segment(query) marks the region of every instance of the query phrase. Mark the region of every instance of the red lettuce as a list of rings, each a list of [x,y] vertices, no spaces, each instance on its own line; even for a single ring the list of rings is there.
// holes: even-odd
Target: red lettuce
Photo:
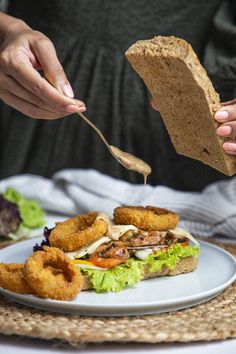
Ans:
[[[6,237],[11,233],[13,233],[17,231],[19,227],[22,220],[21,219],[19,211],[17,206],[13,203],[7,200],[1,195],[0,196],[0,237]]]

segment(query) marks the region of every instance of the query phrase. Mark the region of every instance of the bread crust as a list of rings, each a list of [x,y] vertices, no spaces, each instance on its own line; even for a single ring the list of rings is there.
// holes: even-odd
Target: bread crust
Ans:
[[[144,268],[142,279],[143,280],[154,278],[162,276],[172,276],[184,273],[192,272],[197,266],[198,262],[198,258],[193,256],[189,257],[184,258],[177,263],[175,269],[171,270],[165,266],[163,266],[161,270],[155,272],[151,272],[149,267],[147,264]],[[82,290],[92,290],[92,284],[90,280],[89,276],[87,276],[83,275],[83,285]]]
[[[236,173],[236,156],[231,156],[225,153],[222,147],[223,142],[228,139],[217,136],[216,129],[219,125],[214,118],[215,112],[221,107],[219,97],[205,71],[198,59],[190,44],[183,40],[172,36],[168,37],[158,36],[149,40],[139,41],[131,46],[126,53],[127,58],[135,70],[141,77],[150,91],[159,109],[166,127],[177,152],[186,156],[199,160],[228,175],[232,175]]]

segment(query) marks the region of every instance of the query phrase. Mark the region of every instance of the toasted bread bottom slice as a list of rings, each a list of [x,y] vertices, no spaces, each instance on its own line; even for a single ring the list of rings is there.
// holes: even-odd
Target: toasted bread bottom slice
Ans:
[[[147,264],[144,268],[144,272],[143,275],[142,280],[163,276],[172,276],[193,271],[197,266],[198,262],[198,258],[193,256],[189,257],[187,257],[178,262],[173,270],[171,270],[165,266],[159,271],[155,272],[150,272],[149,266]],[[92,288],[92,284],[90,280],[89,276],[83,276],[84,283],[83,286],[82,290],[91,290]]]

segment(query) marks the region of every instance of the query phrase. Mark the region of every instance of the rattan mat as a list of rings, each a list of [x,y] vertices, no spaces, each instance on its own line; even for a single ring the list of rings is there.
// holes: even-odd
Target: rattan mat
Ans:
[[[69,343],[73,345],[80,345],[85,343],[106,342],[144,342],[148,343],[169,342],[187,342],[205,340],[203,341],[219,340],[229,338],[236,337],[236,282],[215,298],[205,303],[189,309],[164,314],[143,316],[115,318],[76,316],[57,314],[29,308],[17,304],[0,296],[0,333],[9,335],[12,334],[49,340],[58,340]],[[236,245],[217,244],[236,256]]]

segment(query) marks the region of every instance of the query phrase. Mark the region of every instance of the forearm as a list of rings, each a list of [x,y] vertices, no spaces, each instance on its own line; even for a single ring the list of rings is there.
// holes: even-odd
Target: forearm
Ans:
[[[4,40],[6,35],[12,32],[17,30],[30,28],[25,22],[21,20],[8,15],[2,12],[0,12],[0,46]]]

